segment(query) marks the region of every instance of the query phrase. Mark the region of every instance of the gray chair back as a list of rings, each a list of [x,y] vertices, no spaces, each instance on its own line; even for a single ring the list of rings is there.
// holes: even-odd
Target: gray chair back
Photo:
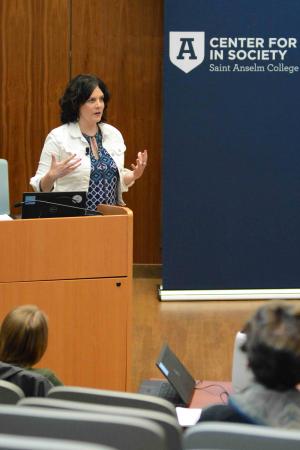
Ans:
[[[231,450],[299,450],[300,446],[300,431],[292,431],[284,429],[279,429],[270,427],[244,424],[219,422],[202,422],[186,430],[183,437],[183,446],[184,450],[197,450],[208,449]]]
[[[246,353],[241,350],[241,346],[246,342],[246,333],[238,332],[235,337],[234,343],[232,365],[232,387],[234,392],[240,392],[253,383],[254,375],[252,371],[248,366],[248,361]]]
[[[44,438],[31,437],[0,434],[0,450],[116,450],[111,447],[100,445],[92,444],[84,442],[79,442],[68,440],[63,440]]]
[[[12,383],[5,380],[0,380],[0,404],[17,404],[19,400],[25,397],[23,390],[18,386]]]
[[[174,450],[182,450],[182,429],[179,425],[177,419],[169,414],[158,411],[137,408],[118,406],[102,405],[49,398],[32,398],[28,397],[21,400],[17,403],[21,406],[27,406],[51,408],[55,408],[67,410],[83,411],[98,414],[120,415],[127,417],[137,417],[150,420],[160,425],[163,429],[165,433],[167,449]]]
[[[0,215],[3,214],[10,214],[9,193],[8,171],[8,164],[6,160],[4,159],[0,159]]]
[[[24,407],[17,405],[0,406],[0,433],[62,439],[67,439],[111,446],[119,450],[159,450],[166,450],[165,441],[165,435],[163,429],[157,424],[145,419],[119,416],[113,416],[106,414],[96,414],[79,411],[67,411],[52,409],[28,407]]]
[[[168,413],[175,417],[176,417],[176,410],[173,404],[164,399],[152,396],[142,394],[108,390],[70,386],[58,386],[52,388],[48,393],[48,398],[54,398],[73,401],[115,406],[135,407]]]

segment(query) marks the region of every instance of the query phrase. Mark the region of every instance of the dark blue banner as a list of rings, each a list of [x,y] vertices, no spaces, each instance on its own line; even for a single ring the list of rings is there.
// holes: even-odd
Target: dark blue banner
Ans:
[[[300,0],[165,0],[164,39],[164,152],[163,175],[163,290],[255,289],[283,289],[300,287],[298,263],[300,244],[300,137],[299,116],[300,94]]]

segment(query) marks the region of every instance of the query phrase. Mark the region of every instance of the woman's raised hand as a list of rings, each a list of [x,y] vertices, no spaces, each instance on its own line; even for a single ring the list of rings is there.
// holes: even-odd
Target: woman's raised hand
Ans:
[[[56,159],[55,155],[53,153],[51,156],[51,166],[49,170],[48,174],[54,182],[57,178],[61,178],[69,174],[75,170],[76,168],[80,166],[81,162],[81,158],[73,154],[69,157],[59,162]]]
[[[141,177],[144,171],[147,164],[148,157],[147,152],[147,150],[142,151],[144,152],[139,152],[137,156],[136,163],[137,164],[132,164],[131,167],[133,171],[133,176],[135,180]]]

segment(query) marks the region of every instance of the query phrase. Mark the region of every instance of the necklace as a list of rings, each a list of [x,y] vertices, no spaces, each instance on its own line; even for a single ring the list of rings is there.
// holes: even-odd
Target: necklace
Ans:
[[[98,160],[99,158],[98,146],[96,138],[96,134],[95,136],[91,136],[90,139],[90,144],[94,158]]]
[[[98,129],[95,135],[91,136],[85,133],[83,133],[86,138],[89,142],[92,153],[95,159],[98,160],[99,158],[99,152],[98,148],[97,139],[96,139],[99,134],[100,134],[101,137],[101,131],[99,127],[98,125]]]

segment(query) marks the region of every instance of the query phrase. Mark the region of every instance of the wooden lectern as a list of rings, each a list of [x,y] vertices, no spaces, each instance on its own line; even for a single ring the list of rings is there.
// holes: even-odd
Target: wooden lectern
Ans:
[[[129,209],[116,206],[100,205],[101,216],[17,220],[0,222],[0,322],[13,307],[25,304],[36,304],[47,314],[49,321],[49,344],[45,355],[38,366],[51,368],[65,384],[119,390],[130,390],[131,299],[132,293],[132,248],[133,216]]]

